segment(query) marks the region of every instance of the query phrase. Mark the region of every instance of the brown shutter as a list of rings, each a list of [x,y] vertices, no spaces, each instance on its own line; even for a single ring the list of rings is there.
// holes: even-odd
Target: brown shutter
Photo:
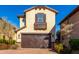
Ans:
[[[35,14],[35,23],[37,23],[37,14]]]
[[[44,14],[44,21],[46,24],[46,14]]]

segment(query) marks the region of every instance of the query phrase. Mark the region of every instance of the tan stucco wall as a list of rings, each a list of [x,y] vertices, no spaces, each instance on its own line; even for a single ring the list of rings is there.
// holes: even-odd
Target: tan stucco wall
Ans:
[[[17,42],[21,42],[21,33],[26,33],[26,28],[25,28],[21,30],[16,33],[16,37],[15,37],[17,41]],[[20,35],[19,39],[18,36],[18,35]]]
[[[18,35],[24,32],[25,33],[49,33],[51,30],[55,25],[55,14],[57,13],[47,10],[46,8],[45,10],[41,9],[42,10],[37,9],[37,10],[34,9],[28,12],[26,12],[26,28],[19,31],[18,31],[16,35],[17,35],[17,36],[16,38],[19,43],[21,40],[21,36],[20,39],[18,39]],[[42,13],[46,14],[46,15],[47,29],[45,30],[34,30],[35,17],[36,16],[34,15],[38,13]],[[23,25],[22,21],[21,23],[22,19],[21,18],[20,23],[20,27],[24,26]]]
[[[26,12],[26,21],[27,31],[25,32],[30,33],[49,33],[54,26],[55,24],[55,13],[51,11],[44,9],[46,10],[40,9],[42,10],[37,9],[37,10],[34,9],[28,12]],[[47,29],[45,30],[34,30],[35,17],[36,16],[34,15],[38,13],[42,13],[46,14]]]
[[[20,22],[20,28],[24,26],[23,19],[24,18],[19,18]]]

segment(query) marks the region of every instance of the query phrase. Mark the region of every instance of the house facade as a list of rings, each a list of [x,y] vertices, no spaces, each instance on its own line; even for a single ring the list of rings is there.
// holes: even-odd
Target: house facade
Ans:
[[[15,41],[14,37],[16,37],[14,35],[16,34],[15,31],[17,28],[6,21],[4,19],[0,18],[0,39],[14,39]]]
[[[72,39],[79,39],[79,32],[78,34],[79,30],[79,6],[76,8],[67,16],[60,22],[60,27],[61,31],[60,29],[61,33],[61,41],[62,41],[64,45],[69,46],[69,40]]]
[[[18,18],[20,21],[20,30],[19,28],[16,32],[16,38],[17,42],[20,42],[21,43],[21,47],[24,48],[38,48],[47,47],[45,48],[50,47],[51,47],[51,43],[54,39],[55,33],[55,22],[57,11],[46,6],[37,6],[33,7],[27,10],[25,10],[23,15],[19,15]]]

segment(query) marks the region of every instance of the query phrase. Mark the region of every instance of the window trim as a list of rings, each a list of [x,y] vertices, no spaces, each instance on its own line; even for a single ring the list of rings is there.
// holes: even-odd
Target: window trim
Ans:
[[[44,22],[40,22],[42,23],[46,23],[46,14],[42,13],[39,13],[35,14],[35,23],[41,23],[37,21],[37,15],[39,14],[43,14],[44,16]]]
[[[46,14],[42,13],[39,13],[35,14],[35,18],[34,29],[37,30],[46,30],[47,28],[46,18]],[[44,14],[44,22],[38,22],[37,20],[37,16],[36,15],[38,14]],[[40,24],[42,24],[42,28],[39,27]],[[43,26],[44,26],[44,27],[43,28]]]

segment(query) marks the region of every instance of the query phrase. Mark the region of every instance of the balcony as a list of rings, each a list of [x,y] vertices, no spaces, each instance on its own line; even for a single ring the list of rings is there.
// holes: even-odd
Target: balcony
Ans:
[[[46,30],[47,28],[47,23],[34,23],[34,29],[37,30]]]

